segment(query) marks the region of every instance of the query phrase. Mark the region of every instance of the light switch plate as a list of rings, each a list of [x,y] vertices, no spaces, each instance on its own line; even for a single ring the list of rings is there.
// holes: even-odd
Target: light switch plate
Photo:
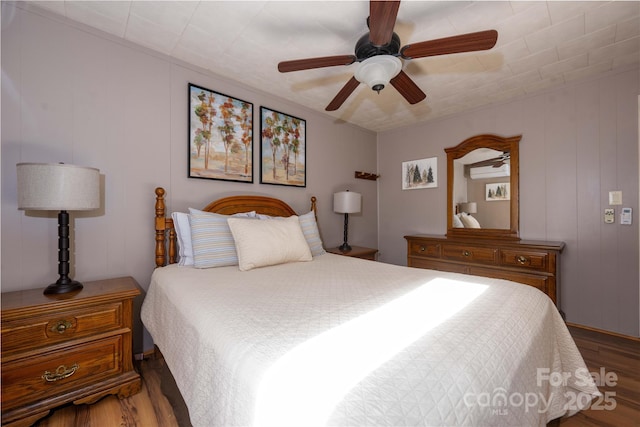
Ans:
[[[610,191],[609,194],[609,205],[621,205],[622,203],[622,191]]]
[[[615,222],[615,210],[611,208],[607,208],[605,209],[604,210],[604,222],[609,224]]]

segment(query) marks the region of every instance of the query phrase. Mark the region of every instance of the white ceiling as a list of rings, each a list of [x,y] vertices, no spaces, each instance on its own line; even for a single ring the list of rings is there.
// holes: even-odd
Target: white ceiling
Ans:
[[[499,34],[496,46],[487,51],[423,58],[404,62],[403,69],[427,95],[427,99],[411,107],[390,85],[378,94],[361,84],[339,110],[326,114],[374,131],[382,131],[492,103],[500,102],[593,75],[640,63],[640,1],[579,2],[573,1],[405,1],[400,4],[395,30],[404,45],[411,43],[495,28]],[[39,1],[33,4],[116,36],[209,70],[215,73],[322,112],[355,71],[357,64],[281,74],[276,70],[279,61],[322,56],[353,54],[355,43],[367,30],[368,2],[351,1],[72,1]]]

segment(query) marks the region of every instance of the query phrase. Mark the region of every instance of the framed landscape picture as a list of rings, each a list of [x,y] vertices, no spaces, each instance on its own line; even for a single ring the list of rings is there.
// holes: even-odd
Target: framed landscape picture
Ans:
[[[402,190],[407,190],[429,188],[437,188],[437,157],[416,160],[408,161],[402,163]]]
[[[302,187],[306,187],[306,121],[302,119],[264,107],[260,107],[260,177],[261,183]]]
[[[494,183],[486,184],[485,197],[486,195],[486,201],[491,201],[510,200],[510,183],[505,182],[503,183]]]
[[[188,177],[193,178],[211,179],[248,182],[253,182],[253,104],[236,98],[213,91],[193,84],[189,84],[189,154]]]

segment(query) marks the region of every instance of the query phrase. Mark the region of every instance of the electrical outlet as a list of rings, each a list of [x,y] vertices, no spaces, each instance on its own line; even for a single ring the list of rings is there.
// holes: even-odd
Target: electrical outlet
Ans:
[[[604,222],[608,224],[616,222],[615,221],[615,210],[611,208],[608,208],[604,209]]]

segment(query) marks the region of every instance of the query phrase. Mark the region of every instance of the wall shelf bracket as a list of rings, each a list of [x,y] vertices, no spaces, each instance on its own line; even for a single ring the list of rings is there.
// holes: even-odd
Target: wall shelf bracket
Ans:
[[[376,180],[381,176],[379,175],[374,173],[370,173],[357,171],[355,173],[355,178],[362,179],[372,180]]]

